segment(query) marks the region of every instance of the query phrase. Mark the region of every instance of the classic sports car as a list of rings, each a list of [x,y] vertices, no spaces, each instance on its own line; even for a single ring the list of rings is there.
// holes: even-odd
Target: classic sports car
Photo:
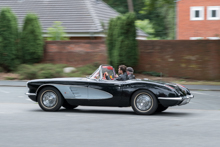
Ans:
[[[181,85],[170,83],[159,82],[147,80],[141,80],[139,79],[123,81],[115,81],[115,71],[113,67],[108,65],[100,65],[100,67],[90,76],[86,78],[64,78],[44,79],[32,80],[27,82],[27,86],[29,90],[27,94],[31,100],[36,101],[43,110],[48,111],[55,111],[59,110],[61,106],[67,109],[73,109],[80,105],[83,106],[104,106],[127,107],[132,106],[133,110],[138,114],[152,114],[156,112],[161,112],[165,110],[170,106],[183,105],[189,103],[193,96],[188,89]],[[112,80],[106,80],[104,72],[108,72]]]

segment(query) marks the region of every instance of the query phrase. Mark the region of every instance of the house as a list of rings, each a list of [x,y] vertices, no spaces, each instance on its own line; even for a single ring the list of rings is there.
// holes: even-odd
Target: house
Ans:
[[[220,39],[220,0],[178,0],[177,3],[177,39],[180,40],[193,40],[206,39],[215,40]]]
[[[37,14],[41,23],[43,32],[45,37],[47,37],[46,33],[48,28],[52,26],[55,21],[60,21],[65,29],[64,31],[66,32],[68,37],[72,40],[83,39],[87,40],[93,39],[97,40],[101,39],[105,37],[105,30],[107,29],[110,18],[114,18],[120,14],[101,0],[1,0],[0,5],[0,9],[4,7],[10,7],[16,15],[18,19],[19,26],[22,27],[25,15],[28,13],[33,13]],[[140,30],[137,30],[137,39],[141,39],[145,40],[148,35],[144,33]]]

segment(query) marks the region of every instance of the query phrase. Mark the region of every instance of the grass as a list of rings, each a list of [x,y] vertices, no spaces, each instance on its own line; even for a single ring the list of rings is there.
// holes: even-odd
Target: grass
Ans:
[[[18,78],[14,77],[5,77],[5,80],[16,80]]]

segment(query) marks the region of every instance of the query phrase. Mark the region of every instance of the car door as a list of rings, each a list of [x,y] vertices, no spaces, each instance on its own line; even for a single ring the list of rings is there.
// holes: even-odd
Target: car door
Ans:
[[[66,83],[68,86],[69,92],[66,92],[64,95],[64,96],[70,94],[69,98],[66,99],[68,103],[72,104],[73,105],[86,105],[88,102],[88,83],[87,79],[81,79],[83,80],[70,81],[67,83]]]
[[[119,81],[101,80],[91,80],[88,84],[88,99],[89,105],[100,106],[119,106],[120,104],[121,97],[122,91],[121,86],[123,83],[123,81]]]

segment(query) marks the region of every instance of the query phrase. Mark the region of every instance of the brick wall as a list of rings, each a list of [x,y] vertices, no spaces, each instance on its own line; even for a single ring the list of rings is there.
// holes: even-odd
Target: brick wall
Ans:
[[[207,20],[207,6],[220,6],[220,0],[180,0],[177,4],[177,39],[180,40],[189,40],[191,36],[192,37],[204,37],[204,39],[207,39],[207,37],[220,37],[220,20]],[[197,21],[190,20],[190,7],[192,7],[193,6],[203,6],[204,8],[204,20],[195,20]]]
[[[167,76],[179,77],[196,79],[207,80],[213,80],[220,79],[220,40],[198,40],[194,41],[188,40],[171,40],[150,41],[139,40],[139,48],[140,52],[139,63],[135,70],[142,71],[150,71],[161,72]],[[43,61],[45,63],[59,63],[68,64],[75,67],[84,65],[96,62],[103,64],[107,63],[107,58],[105,42],[97,40],[84,41],[47,41],[45,47],[45,55]]]
[[[107,63],[107,59],[106,48],[104,42],[105,41],[97,40],[80,40],[76,41],[46,41],[45,44],[45,51],[43,61],[43,63],[65,64],[76,67],[96,62],[101,63]]]
[[[189,78],[203,80],[211,80],[220,79],[220,41],[218,40],[174,40],[170,41],[166,40],[161,40],[159,41],[139,41],[140,57],[139,64],[136,68],[136,70],[151,71],[161,72],[167,76],[178,77]]]

